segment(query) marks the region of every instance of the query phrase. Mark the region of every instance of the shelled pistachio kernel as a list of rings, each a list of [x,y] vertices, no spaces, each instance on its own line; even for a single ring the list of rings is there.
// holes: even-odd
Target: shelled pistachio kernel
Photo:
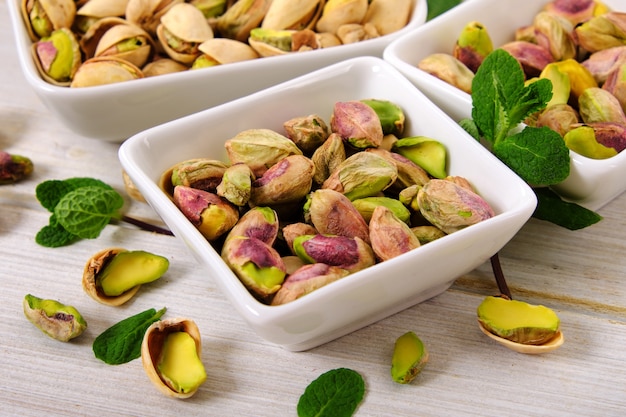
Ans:
[[[392,359],[391,376],[394,381],[401,384],[406,384],[411,382],[421,371],[429,359],[429,354],[425,346],[419,337],[414,332],[410,331],[402,335],[396,340]]]
[[[87,324],[79,312],[74,307],[66,305],[54,300],[39,298],[28,293],[23,300],[23,305],[24,313],[28,320],[43,332],[53,338],[65,342],[80,335],[87,328]]]

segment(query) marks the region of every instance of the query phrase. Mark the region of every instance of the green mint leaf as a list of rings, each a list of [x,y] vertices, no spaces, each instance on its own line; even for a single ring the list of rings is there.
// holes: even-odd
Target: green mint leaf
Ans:
[[[431,20],[434,18],[460,4],[463,0],[427,0],[427,21]]]
[[[41,205],[49,211],[54,213],[54,209],[62,197],[66,194],[78,188],[85,186],[99,186],[104,188],[113,189],[109,185],[97,179],[81,177],[77,177],[64,180],[51,180],[45,181],[37,185],[35,192],[37,198]]]
[[[65,246],[74,242],[78,237],[67,231],[58,223],[54,214],[50,216],[49,224],[41,229],[37,234],[35,238],[36,243],[42,246],[51,248]]]
[[[298,417],[348,417],[352,416],[356,408],[363,398],[365,390],[365,386],[364,381],[360,374],[350,369],[344,368],[338,368],[327,372],[321,375],[315,380],[309,384],[300,398],[297,407],[297,411]]]
[[[141,356],[141,346],[145,332],[151,324],[159,320],[165,312],[166,308],[157,311],[154,309],[149,309],[133,316],[127,318],[115,324],[96,337],[93,343],[92,347],[95,357],[111,365],[117,365],[129,362]]]
[[[475,139],[480,142],[481,136],[480,138],[480,133],[476,124],[473,119],[466,118],[459,121],[459,125],[469,134]]]
[[[557,183],[566,179],[570,170],[570,162],[569,151],[562,138],[558,133],[546,127],[539,128],[527,127],[521,131],[494,144],[493,151],[497,157],[529,184],[538,185],[548,185]]]
[[[538,204],[533,216],[538,219],[548,221],[555,224],[570,230],[578,230],[592,225],[602,220],[602,216],[577,204],[564,201],[554,192],[550,189],[546,187],[533,189],[538,199]]]
[[[110,222],[111,218],[117,215],[124,203],[123,197],[113,189],[109,189],[97,186],[85,186],[76,189],[64,195],[55,207],[54,212],[60,225],[69,232],[81,238],[97,238],[106,225]]]

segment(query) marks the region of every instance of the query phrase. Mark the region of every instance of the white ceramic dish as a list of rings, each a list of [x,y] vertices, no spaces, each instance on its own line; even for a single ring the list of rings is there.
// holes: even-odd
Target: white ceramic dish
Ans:
[[[344,59],[365,55],[382,56],[384,48],[393,40],[422,24],[426,18],[426,0],[415,0],[410,22],[401,30],[378,38],[357,43],[303,53],[254,60],[199,70],[189,71],[110,85],[78,89],[54,86],[41,79],[34,64],[30,51],[31,43],[19,11],[20,0],[8,0],[9,11],[16,40],[19,62],[27,81],[41,100],[62,122],[76,133],[89,137],[115,142],[119,142],[147,128],[235,99]]]
[[[473,0],[465,2],[449,12],[406,34],[391,43],[384,51],[384,59],[395,67],[450,116],[457,121],[471,116],[472,102],[470,95],[417,68],[419,62],[432,53],[441,52],[451,53],[456,40],[462,27],[474,20],[481,22],[487,29],[496,47],[514,39],[515,29],[529,24],[537,13],[549,0],[525,0],[522,7],[513,0]],[[612,158],[604,160],[593,160],[571,152],[571,174],[565,181],[553,187],[561,196],[593,210],[599,209],[626,190],[626,181],[621,180],[626,176],[626,153],[623,152]],[[620,0],[607,0],[603,2],[616,10],[625,10],[626,6]]]
[[[133,136],[122,144],[119,154],[122,165],[145,198],[174,232],[191,250],[200,263],[204,265],[235,308],[260,336],[289,350],[305,350],[339,337],[434,296],[446,290],[456,278],[483,263],[505,245],[531,216],[536,204],[535,194],[522,180],[476,142],[468,139],[467,134],[430,101],[396,70],[380,58],[360,57],[339,63],[240,99],[150,129]],[[223,144],[227,139],[247,128],[266,128],[282,131],[282,123],[290,118],[315,113],[325,118],[329,117],[335,102],[366,98],[387,99],[404,108],[407,120],[406,135],[424,135],[441,140],[449,150],[449,174],[466,176],[493,208],[497,216],[428,244],[404,255],[371,267],[328,285],[302,298],[281,306],[267,306],[254,299],[222,260],[220,256],[183,215],[158,185],[161,174],[177,162],[201,156],[227,160]]]

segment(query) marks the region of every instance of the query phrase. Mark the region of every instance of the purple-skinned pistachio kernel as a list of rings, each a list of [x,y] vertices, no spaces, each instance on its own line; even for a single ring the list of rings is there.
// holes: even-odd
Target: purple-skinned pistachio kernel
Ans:
[[[300,236],[294,240],[293,244],[295,253],[306,262],[311,263],[322,263],[333,266],[338,266],[351,272],[355,272],[375,264],[375,258],[371,246],[358,237],[354,238],[342,236],[328,236],[320,234],[314,236],[308,235]]]
[[[340,134],[342,138],[345,142],[358,149],[363,149],[371,147],[377,147],[382,143],[383,137],[383,132],[380,120],[374,109],[360,101],[335,102],[333,114],[331,116],[331,128],[332,132]]]
[[[288,303],[312,292],[330,283],[349,275],[347,270],[334,266],[318,263],[313,264],[308,264],[301,267],[288,277],[283,283],[281,287],[275,295],[272,301],[271,305],[279,305]]]

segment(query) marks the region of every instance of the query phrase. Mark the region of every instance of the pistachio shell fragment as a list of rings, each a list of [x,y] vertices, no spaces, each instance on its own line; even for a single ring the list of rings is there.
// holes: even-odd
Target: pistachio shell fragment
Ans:
[[[522,301],[512,300],[502,297],[489,296],[485,298],[477,308],[478,321],[488,330],[495,335],[514,342],[523,344],[540,345],[547,342],[555,336],[560,326],[560,320],[554,311],[547,307],[540,305],[532,305]]]
[[[390,209],[383,205],[375,207],[369,223],[371,247],[379,260],[385,261],[401,255],[421,246],[419,240],[406,223],[395,215]]]
[[[185,318],[174,318],[154,322],[146,331],[142,340],[141,357],[143,367],[150,380],[159,391],[170,397],[184,399],[193,396],[201,385],[206,379],[206,372],[201,359],[202,346],[200,333],[196,324],[193,320]]]
[[[407,384],[414,380],[416,376],[420,373],[428,361],[429,357],[428,351],[419,337],[413,332],[409,331],[398,338],[395,343],[391,364],[391,374],[393,381],[402,384]]]
[[[320,263],[303,265],[293,273],[287,277],[280,288],[277,292],[272,300],[271,305],[279,305],[288,303],[304,296],[330,283],[349,275],[348,271],[341,268]]]
[[[49,299],[41,299],[28,293],[24,298],[23,303],[23,307],[24,313],[27,319],[48,336],[60,341],[66,342],[82,334],[88,325],[81,315],[74,307],[62,304],[57,301]]]

